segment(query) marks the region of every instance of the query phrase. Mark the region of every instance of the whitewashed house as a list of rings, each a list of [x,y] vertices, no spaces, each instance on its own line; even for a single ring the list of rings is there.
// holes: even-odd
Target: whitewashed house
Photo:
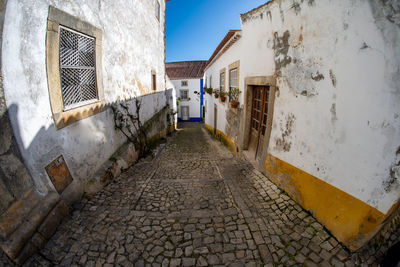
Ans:
[[[204,67],[207,61],[183,61],[181,62],[174,62],[166,63],[166,71],[171,81],[175,87],[176,95],[179,100],[178,113],[178,121],[202,121],[203,117],[203,81]]]
[[[101,183],[120,174],[121,170],[134,163],[138,156],[138,150],[133,145],[123,146],[128,139],[116,126],[117,116],[110,107],[125,105],[133,114],[138,115],[150,141],[165,135],[175,123],[166,119],[176,101],[172,90],[166,91],[164,28],[165,24],[165,0],[139,1],[97,1],[5,0],[0,2],[0,43],[1,47],[0,114],[0,246],[10,258],[20,263],[46,242],[63,216],[68,213],[68,205],[80,199],[83,194],[98,190]],[[109,160],[116,151],[118,156],[116,163]],[[136,108],[139,101],[142,108]]]
[[[255,163],[260,170],[312,214],[342,242],[352,250],[360,248],[385,226],[398,211],[400,194],[400,79],[400,23],[395,18],[399,14],[394,7],[394,1],[363,1],[359,0],[329,1],[283,1],[272,1],[241,15],[241,31],[229,31],[206,65],[204,78],[211,87],[226,90],[237,87],[242,91],[239,100],[240,108],[231,108],[229,102],[222,103],[219,99],[207,94],[205,98],[206,105],[205,126],[228,144],[234,153],[244,154]]]

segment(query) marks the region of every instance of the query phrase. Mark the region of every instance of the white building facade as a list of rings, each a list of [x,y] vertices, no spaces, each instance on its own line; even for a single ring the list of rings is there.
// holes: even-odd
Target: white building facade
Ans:
[[[206,94],[206,128],[222,137],[235,153],[244,153],[256,162],[259,169],[309,211],[343,243],[353,250],[358,249],[375,235],[397,209],[400,195],[399,172],[400,142],[400,96],[398,72],[400,65],[400,24],[391,18],[397,14],[390,6],[392,1],[385,3],[374,1],[351,1],[333,2],[325,1],[306,1],[293,5],[292,1],[271,1],[241,16],[242,30],[229,32],[214,53],[206,67],[204,78],[212,88],[219,88],[222,83],[229,92],[231,70],[236,69],[235,73],[241,92],[239,109],[231,108],[228,102],[223,103],[213,96]]]
[[[204,100],[203,89],[203,71],[206,61],[185,61],[183,62],[176,62],[166,63],[166,70],[175,88],[179,104],[177,108],[178,121],[203,121],[203,104]]]

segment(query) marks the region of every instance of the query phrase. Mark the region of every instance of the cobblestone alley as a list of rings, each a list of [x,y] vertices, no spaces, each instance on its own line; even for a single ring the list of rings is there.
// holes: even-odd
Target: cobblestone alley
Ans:
[[[59,227],[56,233],[42,250],[27,261],[24,265],[31,266],[203,266],[211,265],[236,266],[335,266],[375,266],[382,256],[383,248],[376,252],[373,248],[366,248],[356,254],[350,254],[310,215],[243,159],[233,157],[231,153],[218,142],[212,139],[199,124],[195,127],[181,129],[168,143],[159,155],[151,161],[141,161],[91,199],[83,199]],[[12,265],[3,254],[0,264]],[[399,236],[392,236],[392,241],[398,240]]]

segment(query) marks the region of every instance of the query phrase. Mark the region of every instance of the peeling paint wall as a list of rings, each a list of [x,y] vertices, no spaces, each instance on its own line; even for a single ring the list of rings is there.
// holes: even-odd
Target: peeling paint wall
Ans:
[[[328,201],[321,204],[316,203],[326,214],[316,214],[342,241],[357,247],[371,237],[385,217],[400,199],[399,167],[400,123],[400,28],[399,18],[400,8],[396,1],[361,0],[329,1],[281,1],[275,0],[242,16],[242,38],[206,69],[206,76],[213,75],[213,83],[218,82],[218,69],[240,59],[240,74],[239,87],[243,91],[244,79],[249,76],[277,76],[272,129],[269,144],[265,144],[270,158],[265,164],[279,178],[278,162],[287,172],[278,179],[289,177],[291,173],[298,176],[297,180],[285,181],[292,188],[304,190],[308,185],[299,173],[303,171],[309,181],[320,180],[310,188],[327,187],[326,192],[335,192],[330,200],[320,196],[319,201]],[[348,207],[348,214],[344,216],[345,210],[334,209],[352,198],[351,203],[359,201],[364,211],[352,218],[353,211]],[[216,101],[208,96],[206,123],[212,126],[214,120],[213,105]],[[218,129],[226,133],[227,121],[220,117],[220,109],[218,109]],[[301,202],[308,197],[299,191],[291,195]],[[306,190],[308,195],[318,194],[318,190]],[[343,225],[348,222],[353,226],[345,229]],[[240,105],[245,105],[242,93]],[[339,199],[349,199],[341,203]],[[311,210],[313,204],[307,203]],[[336,196],[341,191],[343,196]]]
[[[396,152],[400,141],[399,113],[400,85],[399,81],[400,61],[400,27],[383,16],[386,10],[378,1],[343,1],[339,2],[320,1],[309,4],[305,1],[294,7],[290,1],[276,1],[256,14],[270,12],[271,19],[264,30],[269,33],[273,44],[275,69],[279,94],[275,100],[275,113],[269,148],[269,153],[305,171],[346,192],[385,213],[399,200],[399,181],[390,178],[390,171],[396,164]],[[384,184],[389,180],[393,180],[390,191],[385,190]],[[291,132],[281,125],[291,126]],[[394,16],[390,12],[386,16]]]
[[[44,167],[62,153],[74,179],[73,183],[64,191],[63,196],[68,202],[79,199],[83,191],[83,185],[125,141],[125,137],[114,129],[114,120],[111,108],[59,130],[55,130],[49,99],[46,71],[46,31],[48,14],[50,5],[93,25],[102,31],[102,69],[104,96],[106,104],[122,101],[145,95],[141,112],[141,119],[147,120],[164,108],[167,102],[165,91],[164,44],[165,2],[160,0],[161,8],[160,22],[155,16],[155,2],[134,0],[126,1],[102,1],[88,0],[70,1],[48,0],[8,1],[5,17],[2,44],[2,71],[4,82],[5,98],[14,132],[21,154],[32,177],[37,190],[43,194],[54,189],[45,171]],[[156,74],[157,92],[151,89],[152,72]]]

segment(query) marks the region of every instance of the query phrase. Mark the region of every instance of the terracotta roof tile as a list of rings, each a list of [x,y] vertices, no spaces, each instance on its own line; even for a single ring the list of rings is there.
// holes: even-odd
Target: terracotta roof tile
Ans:
[[[167,74],[170,79],[181,79],[198,78],[202,78],[204,73],[204,68],[207,62],[208,61],[183,61],[181,62],[174,62],[166,63],[166,70]]]

